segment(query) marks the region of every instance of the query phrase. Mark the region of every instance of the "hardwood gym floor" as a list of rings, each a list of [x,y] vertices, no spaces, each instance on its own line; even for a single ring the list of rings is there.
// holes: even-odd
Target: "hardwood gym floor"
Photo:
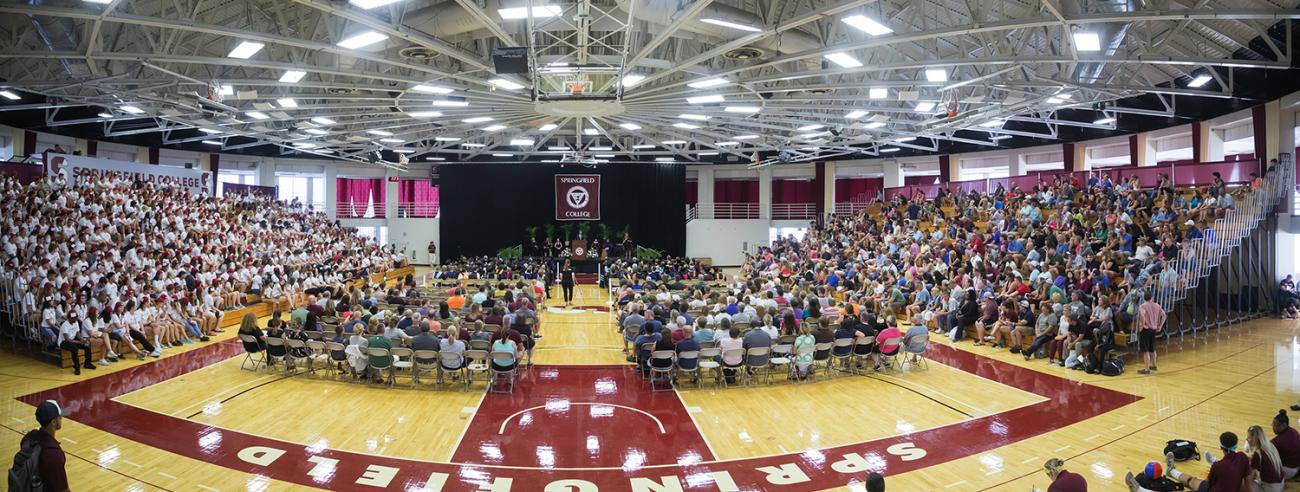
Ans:
[[[159,360],[122,362],[78,376],[5,348],[0,353],[1,455],[13,456],[21,432],[35,427],[31,402],[54,396],[73,412],[61,434],[75,490],[220,490],[375,489],[491,490],[599,490],[784,490],[857,489],[866,470],[885,468],[889,490],[1026,490],[1047,485],[1041,462],[1056,455],[1088,479],[1092,490],[1124,490],[1122,476],[1157,457],[1166,439],[1187,438],[1213,449],[1219,432],[1267,424],[1276,411],[1300,400],[1300,325],[1292,321],[1260,320],[1161,346],[1160,373],[1144,377],[1132,371],[1114,379],[1065,370],[989,348],[936,343],[929,367],[795,384],[774,376],[772,385],[731,388],[685,386],[678,391],[653,392],[623,361],[622,340],[614,329],[600,288],[580,285],[575,310],[547,309],[533,367],[524,372],[514,393],[485,395],[482,382],[435,387],[429,376],[418,390],[403,376],[394,389],[339,380],[324,374],[291,376],[239,369],[242,355],[230,329],[212,343],[186,347]],[[1184,470],[1204,474],[1204,462],[1189,462]]]

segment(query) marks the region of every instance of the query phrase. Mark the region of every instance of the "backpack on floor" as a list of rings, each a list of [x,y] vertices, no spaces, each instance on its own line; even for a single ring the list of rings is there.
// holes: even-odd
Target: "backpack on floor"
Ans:
[[[15,456],[12,468],[8,471],[8,490],[20,492],[41,492],[43,488],[43,482],[39,474],[40,458],[43,448],[39,441],[34,439],[24,439],[18,452]]]
[[[1125,366],[1123,360],[1118,358],[1112,358],[1101,363],[1101,373],[1106,376],[1118,376],[1123,374]]]
[[[1140,473],[1135,476],[1136,483],[1144,489],[1154,492],[1173,492],[1185,490],[1182,485],[1164,476],[1157,479],[1149,479],[1145,473]]]
[[[1200,454],[1197,448],[1197,444],[1193,441],[1187,440],[1169,440],[1163,452],[1167,455],[1171,453],[1176,461],[1185,461],[1193,459],[1200,460]]]

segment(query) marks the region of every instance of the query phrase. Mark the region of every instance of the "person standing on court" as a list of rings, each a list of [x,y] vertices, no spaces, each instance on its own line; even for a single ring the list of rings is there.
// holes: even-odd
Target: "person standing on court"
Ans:
[[[561,272],[561,286],[563,291],[563,295],[566,309],[572,306],[573,291],[575,283],[574,278],[574,272],[570,261],[566,259]]]
[[[15,457],[14,467],[10,474],[9,490],[32,490],[36,489],[52,492],[62,492],[70,490],[65,468],[66,456],[56,438],[57,431],[61,430],[62,418],[68,416],[68,412],[61,408],[54,400],[46,400],[36,406],[35,417],[41,428],[29,432],[22,438],[19,452]],[[27,479],[27,483],[14,483],[15,472]]]
[[[1154,301],[1154,290],[1148,290],[1145,294],[1145,301],[1139,306],[1138,321],[1139,350],[1142,355],[1145,367],[1137,372],[1141,374],[1150,374],[1157,369],[1157,358],[1154,347],[1156,336],[1161,332],[1166,321],[1166,314],[1162,306]]]

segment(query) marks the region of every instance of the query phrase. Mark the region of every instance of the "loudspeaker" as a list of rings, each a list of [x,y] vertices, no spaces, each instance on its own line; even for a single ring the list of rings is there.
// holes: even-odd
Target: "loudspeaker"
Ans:
[[[496,73],[499,74],[521,74],[529,72],[528,61],[528,49],[525,47],[508,47],[504,48],[494,48],[492,55]]]

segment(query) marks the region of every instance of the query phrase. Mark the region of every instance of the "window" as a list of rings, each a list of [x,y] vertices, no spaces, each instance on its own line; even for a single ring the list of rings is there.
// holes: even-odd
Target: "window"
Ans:
[[[769,244],[781,238],[785,238],[792,235],[798,240],[802,241],[807,232],[807,228],[799,227],[771,227],[769,230]]]
[[[250,185],[254,184],[255,176],[251,174],[229,173],[223,172],[218,174],[218,183],[246,184]],[[222,196],[224,187],[219,184],[217,188],[218,196]]]
[[[358,235],[372,240],[377,240],[378,244],[382,246],[387,244],[388,226],[364,226],[356,228]]]
[[[277,199],[288,202],[297,199],[298,202],[306,205],[309,201],[309,178],[300,176],[287,176],[281,175],[277,177],[278,195]]]
[[[324,210],[327,202],[326,195],[326,186],[324,177],[311,177],[310,182],[311,198],[310,205],[312,205],[313,209],[319,211]]]

